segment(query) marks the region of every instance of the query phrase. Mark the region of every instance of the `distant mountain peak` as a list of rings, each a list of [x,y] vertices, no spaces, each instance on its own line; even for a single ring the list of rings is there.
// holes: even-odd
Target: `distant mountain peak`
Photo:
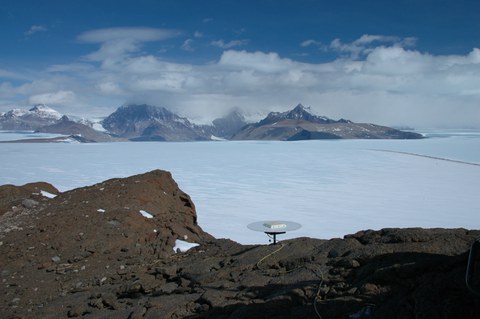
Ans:
[[[301,110],[310,111],[311,108],[310,107],[306,107],[300,103],[291,111],[299,111]]]
[[[179,119],[180,117],[163,107],[149,105],[147,104],[127,104],[129,105],[124,105],[117,109],[117,111],[112,114],[118,116],[122,117],[126,116],[131,119],[144,120],[150,120],[154,119],[159,120],[166,120]]]
[[[4,114],[5,117],[20,117],[28,113],[27,112],[27,111],[17,108],[15,108],[9,111]]]
[[[343,119],[337,121],[323,116],[318,116],[311,113],[309,108],[304,107],[302,104],[298,104],[294,109],[284,112],[272,112],[268,114],[266,118],[257,123],[248,125],[244,127],[231,138],[234,140],[289,140],[287,141],[318,139],[411,139],[423,138],[420,134],[408,132],[404,132],[387,127],[372,124],[356,123]]]
[[[131,104],[122,106],[102,121],[103,127],[108,131],[119,136],[135,140],[160,140],[164,141],[203,140],[209,139],[196,130],[196,126],[188,121],[188,119],[179,116],[163,107],[154,106],[145,104]]]
[[[305,119],[307,120],[312,118],[312,116],[315,117],[310,111],[310,107],[306,107],[301,104],[298,104],[295,108],[290,111],[288,111],[285,113],[285,118],[292,119]]]
[[[7,112],[0,116],[0,129],[7,130],[35,130],[43,126],[53,124],[62,117],[62,114],[51,108],[43,104],[39,104],[28,110],[19,109],[15,108]]]
[[[34,114],[44,118],[49,118],[59,120],[62,116],[62,114],[55,110],[49,107],[44,104],[37,104],[32,108],[28,111]]]
[[[336,121],[323,116],[318,116],[311,113],[309,107],[306,107],[299,103],[296,107],[291,110],[284,112],[273,112],[269,113],[265,119],[259,122],[259,125],[271,124],[277,122],[287,120],[305,121],[315,123],[319,123],[321,124],[332,123]]]

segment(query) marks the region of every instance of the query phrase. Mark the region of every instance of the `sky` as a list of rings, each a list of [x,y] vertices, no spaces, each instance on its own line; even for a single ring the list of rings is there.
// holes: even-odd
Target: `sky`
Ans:
[[[255,0],[182,0],[170,1],[138,0],[134,1],[84,0],[3,0],[0,9],[0,113],[16,108],[29,108],[42,102],[64,114],[91,117],[106,116],[123,104],[144,103],[165,107],[198,123],[207,123],[234,108],[241,109],[250,119],[260,119],[271,111],[285,111],[301,103],[318,115],[386,125],[420,128],[480,128],[480,0],[373,0],[367,1],[345,0]]]

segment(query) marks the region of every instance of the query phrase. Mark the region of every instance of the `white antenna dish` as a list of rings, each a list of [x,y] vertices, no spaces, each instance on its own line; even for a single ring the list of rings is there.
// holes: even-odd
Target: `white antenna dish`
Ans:
[[[276,244],[276,236],[280,234],[284,234],[288,231],[293,231],[298,229],[302,226],[298,223],[289,221],[278,221],[269,220],[267,221],[261,221],[248,224],[246,227],[254,231],[264,232],[268,236],[273,236],[273,244]]]

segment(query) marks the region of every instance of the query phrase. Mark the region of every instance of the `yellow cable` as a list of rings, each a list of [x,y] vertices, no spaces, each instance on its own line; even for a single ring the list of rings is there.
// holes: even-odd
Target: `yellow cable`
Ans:
[[[281,247],[269,254],[260,259],[256,264],[256,268],[259,269],[260,269],[259,264],[260,266],[260,263],[269,257],[280,251],[280,250],[284,248],[285,245],[282,243],[280,243]]]
[[[324,278],[323,273],[320,269],[320,277],[317,273],[317,272],[312,269],[308,268],[309,269],[318,277],[321,279],[315,296],[314,299],[313,304],[315,312],[319,319],[323,319],[319,312],[316,305],[317,303],[317,298],[320,297],[320,290],[323,284]],[[281,241],[280,243],[280,247],[274,251],[268,254],[259,260],[256,264],[256,269],[260,269],[260,264],[265,260],[271,256],[277,253],[285,247],[285,246]],[[294,270],[305,267],[306,266],[301,266],[286,272],[284,273],[288,273]]]

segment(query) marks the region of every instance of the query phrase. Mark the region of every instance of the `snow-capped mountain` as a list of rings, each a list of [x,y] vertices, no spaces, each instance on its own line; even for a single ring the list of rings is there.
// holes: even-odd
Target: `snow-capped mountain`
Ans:
[[[16,109],[7,112],[0,116],[0,130],[30,130],[71,135],[89,135],[88,141],[112,141],[126,139],[134,141],[199,141],[221,139],[248,140],[296,140],[319,139],[407,139],[422,138],[422,135],[373,124],[363,123],[354,123],[345,119],[334,120],[324,116],[319,116],[311,113],[309,109],[300,104],[291,110],[284,112],[271,112],[263,119],[257,123],[247,124],[244,116],[236,109],[225,116],[214,120],[211,125],[197,125],[163,107],[154,106],[145,104],[139,105],[134,104],[120,107],[101,122],[102,126],[109,134],[96,134],[93,129],[96,124],[90,120],[80,119],[73,121],[68,118],[62,118],[60,113],[44,105],[37,105],[27,111]]]
[[[47,118],[55,120],[59,120],[63,115],[57,111],[43,104],[38,104],[31,108],[28,112],[28,114],[34,116],[47,119]]]
[[[228,139],[246,124],[244,116],[236,109],[232,111],[224,117],[213,120],[212,125],[198,125],[191,122],[186,118],[182,117],[162,107],[142,104],[144,105],[128,105],[120,107],[103,121],[103,127],[109,132],[118,136],[126,138],[136,141],[155,140],[160,141],[191,141],[219,139]]]
[[[43,104],[38,104],[40,105],[36,105],[28,111],[19,109],[13,109],[7,112],[0,116],[0,129],[5,130],[35,130],[43,126],[52,124],[59,120],[63,116],[59,112]]]
[[[141,105],[126,105],[119,108],[113,113],[103,120],[103,127],[109,132],[118,136],[137,141],[146,141],[150,140],[163,141],[182,141],[209,140],[210,136],[199,127],[191,123],[188,119],[181,117],[165,108],[143,104]]]
[[[299,104],[294,109],[284,112],[272,112],[264,119],[257,123],[248,125],[244,127],[231,138],[235,140],[298,140],[321,139],[409,139],[422,138],[423,136],[417,133],[400,131],[392,128],[373,124],[361,123],[354,123],[348,120],[341,119],[337,121],[322,116],[318,116],[311,113],[303,105]]]

